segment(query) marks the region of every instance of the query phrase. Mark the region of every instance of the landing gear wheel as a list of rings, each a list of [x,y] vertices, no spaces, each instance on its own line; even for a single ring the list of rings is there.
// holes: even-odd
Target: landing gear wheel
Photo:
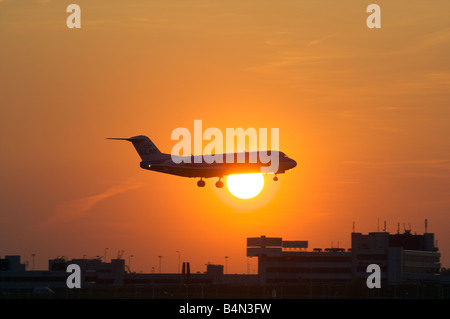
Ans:
[[[224,184],[223,182],[219,180],[219,181],[216,182],[215,185],[217,188],[223,188]]]
[[[197,184],[198,187],[204,187],[206,183],[202,179],[198,181]]]
[[[273,178],[274,181],[278,181],[278,177],[275,175]]]

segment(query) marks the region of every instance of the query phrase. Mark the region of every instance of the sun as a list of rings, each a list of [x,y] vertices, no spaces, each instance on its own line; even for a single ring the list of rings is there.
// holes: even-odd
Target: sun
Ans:
[[[260,173],[256,173],[252,174],[245,174],[231,175],[227,176],[226,180],[226,184],[228,189],[232,195],[241,199],[249,199],[254,197],[258,195],[262,191],[264,184],[264,176]]]

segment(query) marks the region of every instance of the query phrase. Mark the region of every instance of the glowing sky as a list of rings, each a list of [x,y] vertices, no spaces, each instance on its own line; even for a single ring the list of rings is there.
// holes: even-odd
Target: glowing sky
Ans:
[[[247,269],[245,238],[262,235],[277,236],[290,240],[309,240],[311,248],[337,246],[349,248],[353,221],[357,231],[367,233],[386,223],[388,232],[397,232],[397,223],[411,225],[413,232],[424,233],[424,219],[428,218],[428,230],[436,234],[444,266],[450,264],[450,124],[450,2],[446,0],[426,1],[377,1],[382,11],[382,29],[369,30],[365,23],[367,2],[349,1],[251,0],[186,0],[74,1],[82,8],[82,29],[69,31],[66,25],[66,1],[0,0],[0,178],[0,255],[19,254],[26,261],[36,252],[36,268],[47,269],[47,259],[62,255],[74,258],[101,256],[108,247],[107,258],[115,257],[120,249],[133,256],[132,268],[146,272],[157,266],[161,254],[163,271],[176,272],[179,249],[182,261],[190,261],[192,271],[203,271],[205,263],[228,263],[229,272],[245,273]],[[174,144],[170,139],[172,130],[178,127],[193,129],[193,120],[202,119],[204,127],[280,128],[280,149],[299,164],[274,184],[269,176],[262,194],[252,203],[239,202],[213,187],[215,180],[208,180],[205,188],[197,189],[195,180],[140,170],[138,155],[128,143],[108,141],[103,138],[148,135],[162,151],[169,152]]]

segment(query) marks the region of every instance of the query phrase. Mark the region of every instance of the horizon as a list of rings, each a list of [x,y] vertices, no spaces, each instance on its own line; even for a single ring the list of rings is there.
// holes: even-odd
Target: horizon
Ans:
[[[31,255],[31,261],[23,258],[24,256],[13,254],[7,254],[3,257],[10,256],[19,256],[22,264],[25,264],[27,271],[35,270],[40,271],[48,270],[49,262],[50,260],[59,259],[63,259],[67,261],[74,260],[99,260],[105,263],[114,259],[118,259],[125,260],[125,264],[131,268],[131,257],[140,257],[132,255],[123,256],[125,251],[118,250],[116,258],[114,254],[110,255],[106,253],[110,248],[104,248],[105,255],[88,256],[84,253],[83,256],[75,256],[59,255],[47,260],[46,267],[39,269],[36,268],[35,258],[37,254]],[[363,232],[353,231],[349,234],[355,233],[360,234],[383,233],[387,233],[390,235],[402,235],[406,234],[417,235],[430,234],[430,232],[417,233],[415,230],[413,233],[412,228],[406,228],[405,224],[403,224],[403,232],[401,232],[399,222],[396,233],[392,233],[384,229],[379,231],[380,225],[378,221],[376,231]],[[347,251],[351,251],[351,247],[340,247],[339,241],[335,242],[331,241],[330,245],[322,247],[314,246],[309,246],[309,241],[305,239],[300,239],[307,242],[307,247],[298,250],[302,252],[311,252],[318,248],[324,249],[331,248],[342,248]],[[256,262],[257,258],[247,257],[247,268],[246,272],[233,273],[236,274],[258,274],[258,271]],[[202,265],[220,265],[225,266],[228,262],[228,255],[223,258],[227,257],[225,262],[220,262],[214,263],[208,262]],[[163,273],[179,273],[179,265],[177,260],[175,266],[172,265],[168,268],[172,269],[176,267],[178,271],[160,272]],[[146,268],[151,270],[151,273],[155,272],[157,265],[146,265]],[[193,273],[202,273],[206,272],[206,268],[202,269],[193,270]],[[147,273],[142,269],[138,270],[134,269],[131,271],[138,273]],[[181,256],[181,251],[175,251],[177,258]],[[435,244],[438,249],[438,252],[441,253],[437,244],[438,240],[435,238]],[[188,260],[180,260],[180,264],[186,262],[191,262]],[[291,238],[290,240],[298,241],[300,238]],[[425,222],[425,229],[427,229],[427,219]],[[259,235],[265,237],[271,237],[273,236]],[[443,264],[440,268],[447,268]],[[230,272],[226,273],[224,269],[224,274],[231,274]],[[384,227],[386,227],[386,222],[384,221]],[[246,240],[247,240],[253,237],[247,237]],[[165,256],[157,256],[158,258]],[[355,227],[354,222],[352,227]],[[30,269],[33,267],[34,262],[34,269]]]

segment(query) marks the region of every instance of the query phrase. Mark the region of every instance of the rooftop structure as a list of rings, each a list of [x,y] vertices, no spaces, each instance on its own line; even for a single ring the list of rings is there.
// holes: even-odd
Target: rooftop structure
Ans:
[[[378,264],[381,269],[381,282],[390,283],[434,282],[439,280],[440,260],[440,254],[434,242],[434,233],[426,233],[422,235],[412,234],[408,230],[403,234],[390,234],[386,232],[373,232],[366,235],[354,232],[351,236],[352,245],[351,249],[346,250],[342,248],[315,248],[311,251],[307,251],[308,241],[285,241],[279,237],[266,237],[266,236],[247,238],[247,257],[258,257],[258,271],[261,284],[312,283],[325,283],[329,284],[346,283],[356,280],[368,278],[367,266],[371,264]]]

